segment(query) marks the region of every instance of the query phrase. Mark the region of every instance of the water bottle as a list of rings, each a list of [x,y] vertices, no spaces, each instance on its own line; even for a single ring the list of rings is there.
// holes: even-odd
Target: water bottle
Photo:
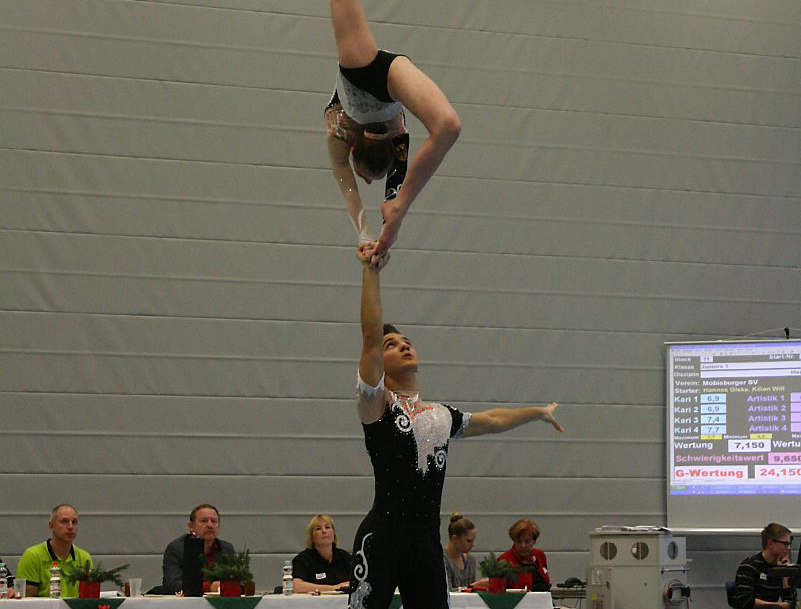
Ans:
[[[293,595],[293,583],[292,564],[290,560],[286,560],[283,567],[283,595]]]
[[[8,598],[8,570],[5,564],[0,560],[0,598]]]
[[[61,598],[61,578],[60,580],[61,571],[58,565],[58,562],[54,562],[49,570],[50,574],[49,587],[49,594],[50,598]]]

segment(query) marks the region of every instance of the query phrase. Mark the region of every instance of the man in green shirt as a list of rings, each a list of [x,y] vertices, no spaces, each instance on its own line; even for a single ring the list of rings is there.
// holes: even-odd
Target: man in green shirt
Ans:
[[[26,579],[26,596],[49,597],[50,570],[55,562],[61,568],[67,564],[84,565],[87,561],[92,564],[91,554],[72,544],[77,534],[78,516],[77,510],[69,504],[61,504],[52,509],[49,525],[52,537],[46,541],[26,549],[20,559],[17,570],[17,579]],[[78,593],[78,583],[70,584],[61,576],[61,597],[76,597]]]

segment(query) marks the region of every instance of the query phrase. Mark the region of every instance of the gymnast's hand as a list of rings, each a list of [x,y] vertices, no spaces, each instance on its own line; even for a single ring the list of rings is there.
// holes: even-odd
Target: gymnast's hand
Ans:
[[[368,242],[360,243],[356,253],[357,257],[363,264],[368,265],[380,271],[388,263],[390,256],[389,251],[384,251],[382,255],[375,254],[375,250],[377,243],[376,241],[372,241]]]
[[[552,402],[543,408],[542,416],[542,420],[551,424],[560,433],[564,431],[562,427],[558,422],[555,417],[554,412],[559,405],[558,403]]]

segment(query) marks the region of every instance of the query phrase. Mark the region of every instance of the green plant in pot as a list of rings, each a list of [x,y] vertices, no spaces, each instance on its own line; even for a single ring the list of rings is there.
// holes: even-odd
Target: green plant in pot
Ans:
[[[489,581],[488,588],[488,592],[505,592],[507,580],[517,577],[518,569],[506,560],[497,559],[494,552],[490,552],[483,560],[479,562],[479,569],[483,576],[487,577]]]
[[[245,583],[247,588],[252,588],[248,585],[253,581],[253,575],[250,570],[250,559],[249,550],[245,549],[244,551],[233,555],[222,553],[216,554],[213,566],[206,566],[202,567],[203,578],[207,581],[220,581],[220,596],[242,596],[242,584]],[[203,557],[203,564],[208,565],[208,561]]]
[[[123,586],[123,581],[119,574],[124,570],[128,568],[128,564],[118,567],[110,569],[104,569],[101,562],[94,566],[87,560],[83,565],[77,564],[65,564],[61,569],[63,578],[68,582],[73,584],[78,582],[79,588],[78,596],[81,598],[99,598],[101,584],[106,581],[110,581],[119,587]]]

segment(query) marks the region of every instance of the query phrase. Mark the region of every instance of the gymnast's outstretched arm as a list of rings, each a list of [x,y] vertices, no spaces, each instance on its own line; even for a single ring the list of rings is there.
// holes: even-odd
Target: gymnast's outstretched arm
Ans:
[[[383,332],[382,311],[380,293],[379,270],[370,264],[364,250],[375,244],[362,244],[357,251],[357,255],[363,266],[360,318],[363,343],[359,366],[359,375],[362,381],[371,388],[379,386],[384,375],[383,352]],[[384,399],[383,390],[378,390],[368,400],[366,396],[360,396],[358,403],[358,414],[363,423],[368,424],[376,421],[382,416],[384,408]]]
[[[327,136],[327,144],[332,171],[345,201],[347,212],[352,222],[360,243],[372,241],[354,173],[349,161],[350,147],[348,143],[329,132]]]
[[[424,124],[429,134],[412,160],[402,186],[396,198],[384,202],[382,209],[385,223],[374,254],[380,254],[391,246],[396,239],[401,223],[413,201],[438,168],[449,150],[458,139],[461,129],[461,123],[458,115],[438,86],[406,57],[399,56],[392,62],[389,72],[388,88],[391,96],[401,103]]]
[[[535,420],[540,419],[550,424],[560,433],[565,431],[557,421],[553,413],[559,405],[555,402],[543,407],[534,406],[514,408],[503,407],[495,408],[472,414],[469,426],[464,437],[470,437],[492,433],[501,433]]]

